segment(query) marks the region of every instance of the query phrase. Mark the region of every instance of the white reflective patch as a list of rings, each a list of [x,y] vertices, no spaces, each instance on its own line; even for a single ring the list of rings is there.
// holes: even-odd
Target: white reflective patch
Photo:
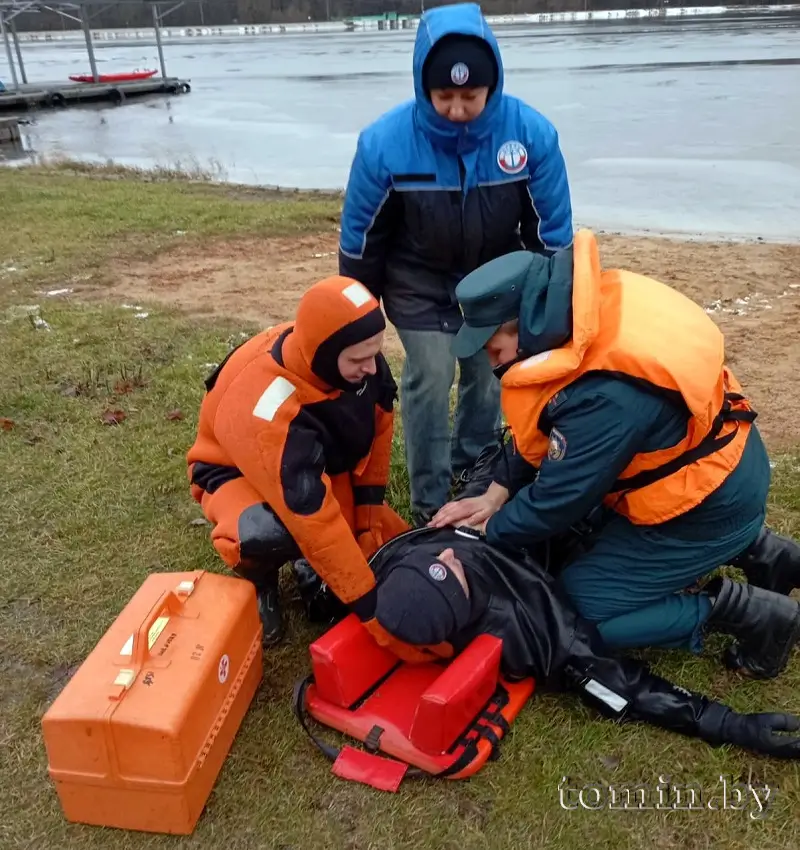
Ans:
[[[343,290],[342,294],[352,302],[357,308],[362,306],[368,302],[372,297],[369,291],[360,283],[357,282],[350,285]]]
[[[295,386],[283,377],[279,376],[274,379],[260,397],[253,410],[254,415],[267,421],[272,421],[281,405],[295,392]]]
[[[548,350],[529,357],[520,364],[521,368],[526,368],[548,360],[553,350]]]
[[[600,683],[595,680],[591,679],[586,682],[584,686],[587,691],[599,699],[615,711],[620,712],[627,706],[628,700],[613,692]]]

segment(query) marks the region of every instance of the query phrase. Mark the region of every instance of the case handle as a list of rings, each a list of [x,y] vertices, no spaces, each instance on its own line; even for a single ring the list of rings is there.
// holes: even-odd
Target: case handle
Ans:
[[[191,591],[187,589],[187,593],[180,593],[184,586],[179,584],[178,593],[174,588],[163,592],[133,635],[130,667],[121,669],[112,684],[113,690],[109,697],[113,700],[119,700],[126,693],[138,676],[150,656],[149,635],[151,629],[158,619],[165,614],[172,616],[180,613],[187,598]]]
[[[131,655],[131,663],[136,676],[146,663],[150,654],[149,639],[149,633],[154,624],[165,612],[170,616],[179,613],[183,605],[183,601],[178,596],[173,589],[164,592],[155,604],[139,628],[135,633]]]

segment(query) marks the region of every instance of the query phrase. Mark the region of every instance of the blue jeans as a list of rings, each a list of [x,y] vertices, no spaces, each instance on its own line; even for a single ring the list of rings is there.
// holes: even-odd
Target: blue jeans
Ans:
[[[410,482],[412,512],[417,520],[428,517],[448,501],[452,477],[471,467],[481,452],[497,440],[501,424],[500,405],[500,382],[493,373],[485,351],[459,362],[460,375],[452,437],[450,431],[450,392],[455,376],[456,359],[450,349],[454,336],[445,332],[398,329],[398,333],[406,355],[400,386],[400,404]]]

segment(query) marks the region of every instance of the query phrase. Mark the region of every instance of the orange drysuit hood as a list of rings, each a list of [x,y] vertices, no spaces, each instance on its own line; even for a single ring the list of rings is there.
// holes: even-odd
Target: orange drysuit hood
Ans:
[[[371,338],[385,329],[385,320],[378,301],[360,282],[341,276],[333,276],[311,286],[300,300],[292,332],[285,338],[282,348],[283,360],[286,368],[303,379],[322,389],[356,390],[362,385],[345,381],[338,370],[338,357],[345,348]]]

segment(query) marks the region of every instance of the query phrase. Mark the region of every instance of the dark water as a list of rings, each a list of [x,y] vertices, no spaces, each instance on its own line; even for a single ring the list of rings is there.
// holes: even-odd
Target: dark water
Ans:
[[[506,90],[527,100],[553,120],[559,130],[570,173],[577,221],[590,226],[615,229],[692,232],[800,240],[800,14],[754,17],[498,28],[506,70]],[[413,32],[361,33],[174,41],[166,46],[167,73],[192,79],[192,94],[110,107],[43,113],[27,131],[28,143],[36,152],[137,165],[221,166],[225,178],[236,182],[326,188],[344,185],[360,127],[412,93],[411,62]],[[82,44],[24,46],[29,79],[59,80],[88,66]],[[97,60],[101,71],[158,66],[152,43],[100,46]]]

